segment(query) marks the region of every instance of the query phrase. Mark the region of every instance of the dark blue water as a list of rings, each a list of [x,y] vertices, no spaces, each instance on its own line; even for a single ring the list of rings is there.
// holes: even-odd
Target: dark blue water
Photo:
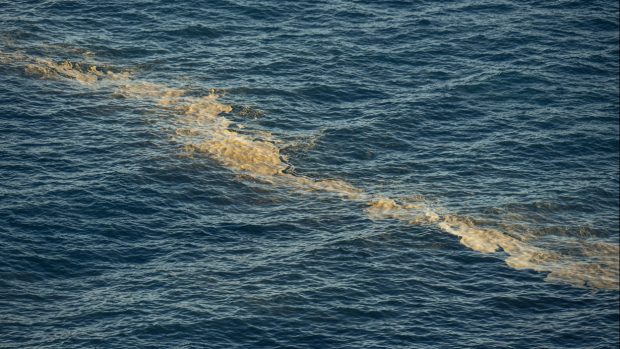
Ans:
[[[155,0],[94,2],[80,1],[0,1],[0,348],[613,348],[619,346],[618,251],[619,232],[618,1],[247,1],[237,0],[200,2]]]

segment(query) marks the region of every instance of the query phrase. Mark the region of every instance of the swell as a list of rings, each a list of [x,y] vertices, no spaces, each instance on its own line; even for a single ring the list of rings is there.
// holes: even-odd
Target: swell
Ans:
[[[175,125],[173,139],[182,145],[182,151],[189,155],[197,153],[204,154],[230,170],[276,186],[285,186],[301,190],[334,193],[349,201],[366,205],[365,213],[372,219],[390,219],[413,225],[427,225],[459,238],[460,243],[473,250],[483,253],[504,253],[506,265],[516,269],[528,269],[547,274],[547,281],[569,284],[574,286],[607,289],[619,289],[618,256],[618,245],[607,243],[581,243],[581,256],[568,255],[532,244],[518,234],[493,228],[479,227],[470,219],[446,212],[441,207],[435,207],[423,198],[404,200],[397,200],[379,195],[372,195],[344,181],[335,179],[317,179],[291,173],[291,165],[281,152],[280,141],[268,132],[241,131],[245,126],[233,122],[225,116],[233,110],[232,106],[219,102],[215,89],[205,96],[195,96],[189,91],[138,79],[128,72],[101,68],[94,64],[53,60],[16,53],[0,53],[0,64],[14,63],[23,64],[25,73],[43,78],[72,80],[89,87],[103,84],[112,87],[116,96],[147,101],[169,113]]]

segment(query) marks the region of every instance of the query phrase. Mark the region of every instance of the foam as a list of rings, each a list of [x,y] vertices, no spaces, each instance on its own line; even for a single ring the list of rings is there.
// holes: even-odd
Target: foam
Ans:
[[[172,104],[177,98],[181,97],[185,94],[185,90],[169,88],[163,85],[149,82],[138,82],[131,80],[125,82],[117,88],[116,94],[128,98],[143,99],[145,98],[156,99],[159,105],[165,105]]]
[[[283,143],[267,132],[255,131],[236,132],[232,127],[234,123],[224,116],[234,110],[231,106],[220,102],[215,90],[204,96],[192,96],[186,90],[168,87],[162,84],[136,80],[128,73],[115,73],[90,65],[65,61],[58,63],[52,61],[18,54],[2,53],[0,61],[22,60],[28,62],[26,72],[45,78],[68,79],[87,85],[92,85],[105,81],[116,85],[115,94],[130,99],[151,100],[155,105],[169,111],[174,117],[175,129],[173,139],[182,144],[182,150],[188,154],[204,154],[232,171],[280,186],[285,186],[306,192],[322,192],[338,194],[345,200],[366,203],[365,213],[372,219],[392,219],[415,225],[426,225],[457,237],[462,245],[481,253],[503,253],[507,266],[517,269],[528,269],[547,274],[547,281],[565,283],[580,287],[618,289],[618,245],[606,243],[583,244],[583,259],[565,255],[529,243],[526,236],[514,236],[499,229],[479,227],[469,219],[451,214],[445,214],[422,198],[416,198],[398,201],[384,196],[373,196],[345,181],[334,179],[316,179],[287,173],[291,166],[278,145]],[[242,109],[240,113],[247,116],[258,116],[253,110]],[[236,124],[237,129],[245,129],[244,125]]]
[[[93,85],[100,79],[123,80],[129,78],[129,72],[116,73],[109,71],[105,71],[99,68],[95,65],[90,65],[71,62],[66,60],[58,63],[48,59],[34,58],[31,63],[27,64],[25,68],[26,73],[40,76],[44,78],[49,78],[56,79],[63,78],[72,79],[82,84],[89,85]]]
[[[440,217],[438,213],[431,209],[427,204],[422,201],[398,203],[394,200],[389,198],[380,196],[369,202],[365,211],[368,216],[373,219],[396,219],[407,222],[411,224],[420,224],[433,223],[439,220]]]
[[[390,198],[380,197],[369,202],[366,211],[371,219],[395,219],[412,224],[432,224],[444,232],[458,237],[461,244],[477,252],[488,253],[503,252],[506,257],[505,261],[508,266],[515,269],[528,269],[547,274],[546,280],[550,282],[563,283],[578,287],[586,287],[606,289],[619,289],[618,254],[618,245],[608,243],[582,244],[584,254],[587,258],[565,255],[551,250],[539,247],[495,229],[477,227],[471,220],[454,215],[441,215],[422,202],[416,203],[398,203]]]
[[[317,191],[337,194],[346,199],[358,201],[363,200],[368,197],[362,190],[345,181],[334,179],[325,179],[317,180],[302,176],[285,175],[285,178],[288,185],[307,191]]]
[[[195,144],[186,145],[184,149],[189,151],[205,153],[225,166],[233,170],[242,171],[264,176],[267,175],[279,175],[287,166],[280,160],[279,149],[269,142],[251,140],[235,132],[224,130],[218,130],[209,135],[207,139],[202,142]]]

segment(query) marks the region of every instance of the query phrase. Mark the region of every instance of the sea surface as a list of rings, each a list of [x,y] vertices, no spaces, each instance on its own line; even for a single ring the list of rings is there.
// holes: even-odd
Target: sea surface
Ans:
[[[619,240],[619,3],[615,0],[502,1],[274,0],[0,1],[0,348],[617,348],[619,344],[618,248]]]

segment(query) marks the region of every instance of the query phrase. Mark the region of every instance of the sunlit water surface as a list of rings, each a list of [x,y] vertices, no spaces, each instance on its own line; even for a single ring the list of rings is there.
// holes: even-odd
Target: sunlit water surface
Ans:
[[[0,347],[82,348],[87,347],[280,348],[534,348],[610,348],[618,346],[619,137],[618,124],[618,3],[614,1],[433,2],[379,1],[232,1],[188,2],[144,0],[131,2],[25,1],[0,3],[0,315]]]

